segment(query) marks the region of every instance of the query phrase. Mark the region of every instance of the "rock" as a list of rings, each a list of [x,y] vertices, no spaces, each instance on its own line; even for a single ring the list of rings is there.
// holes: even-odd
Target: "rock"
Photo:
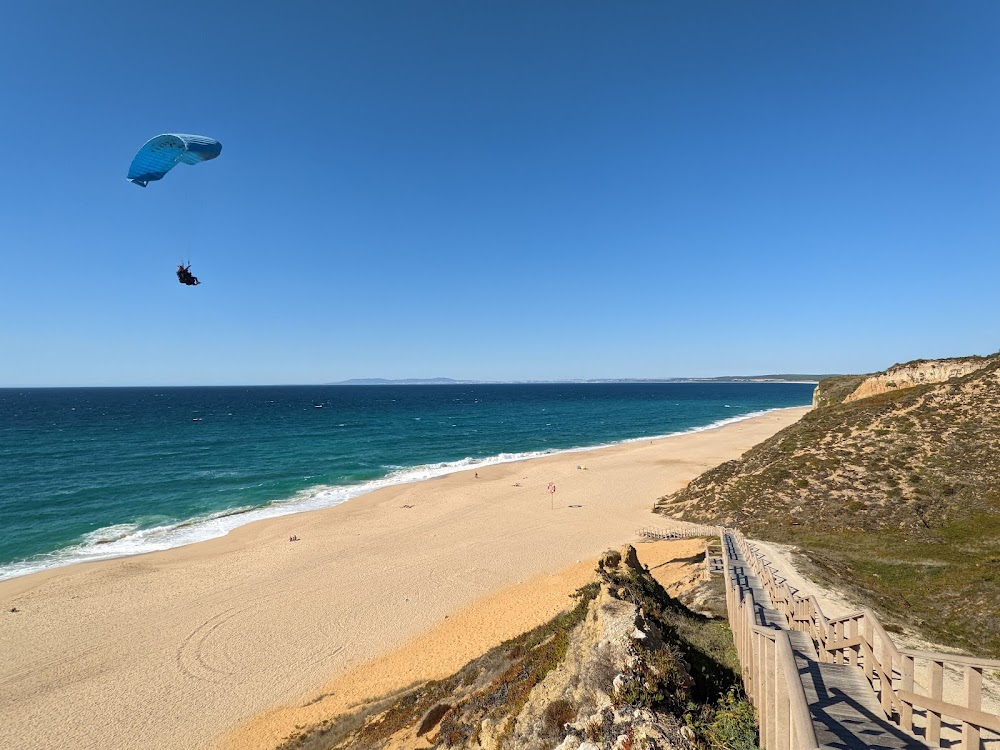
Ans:
[[[496,729],[495,722],[489,718],[485,718],[482,722],[480,730],[480,743],[483,748],[494,748],[495,744],[494,730]]]
[[[451,705],[443,703],[435,705],[427,711],[421,719],[420,723],[417,730],[417,736],[422,736],[434,728],[448,711],[452,709]]]
[[[613,691],[616,695],[620,693],[624,688],[626,684],[626,679],[623,674],[619,673],[615,677],[613,681]]]
[[[581,739],[572,735],[566,737],[561,744],[557,746],[555,750],[580,750],[581,746]]]
[[[625,545],[622,549],[621,554],[625,565],[635,571],[640,572],[642,571],[642,566],[638,559],[635,548],[631,545]]]

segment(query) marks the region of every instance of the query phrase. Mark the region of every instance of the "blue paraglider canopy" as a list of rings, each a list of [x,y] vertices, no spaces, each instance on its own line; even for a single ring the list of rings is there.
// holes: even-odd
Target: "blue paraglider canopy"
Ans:
[[[222,147],[218,141],[201,135],[177,134],[160,134],[145,143],[135,156],[130,166],[127,179],[138,186],[146,187],[149,182],[162,179],[177,163],[193,165],[216,158],[221,153]]]

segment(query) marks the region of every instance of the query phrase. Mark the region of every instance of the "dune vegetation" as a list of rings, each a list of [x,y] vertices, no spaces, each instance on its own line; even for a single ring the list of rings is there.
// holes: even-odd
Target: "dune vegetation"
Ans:
[[[748,535],[797,546],[812,565],[812,572],[876,610],[898,627],[912,627],[924,637],[983,656],[1000,657],[1000,634],[995,626],[1000,608],[1000,355],[962,359],[968,374],[941,382],[916,385],[888,380],[892,390],[850,401],[865,376],[831,378],[818,384],[814,411],[736,459],[707,472],[680,491],[660,499],[657,511],[683,520],[732,524]],[[895,373],[921,373],[942,363],[919,362],[890,369]]]

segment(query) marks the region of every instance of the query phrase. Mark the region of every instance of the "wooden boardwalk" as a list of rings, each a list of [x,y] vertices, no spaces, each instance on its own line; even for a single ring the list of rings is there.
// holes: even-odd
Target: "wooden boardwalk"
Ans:
[[[754,573],[731,534],[725,533],[723,539],[730,563],[730,576],[743,590],[752,592],[757,625],[787,631],[820,750],[863,750],[870,748],[877,750],[926,750],[928,745],[901,729],[886,718],[879,701],[861,670],[856,665],[821,663],[812,641],[806,633],[791,629],[784,614],[775,609],[768,593]]]

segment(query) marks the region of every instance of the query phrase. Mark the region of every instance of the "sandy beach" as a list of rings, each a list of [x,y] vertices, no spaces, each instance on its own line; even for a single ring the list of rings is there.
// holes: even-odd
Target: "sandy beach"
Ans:
[[[232,733],[285,705],[301,705],[303,698],[442,626],[447,618],[471,625],[452,628],[450,638],[470,640],[449,659],[541,622],[563,606],[565,591],[604,549],[633,540],[638,527],[665,523],[650,511],[656,498],[682,486],[706,469],[732,458],[801,417],[807,408],[785,409],[713,430],[495,466],[381,490],[330,509],[272,519],[241,527],[223,538],[144,556],[73,566],[0,583],[0,748],[212,748],[231,741]],[[500,591],[525,603],[485,634],[470,615]],[[426,679],[427,663],[415,662],[392,679]],[[558,487],[553,497],[545,491],[549,481]],[[430,666],[443,670],[446,658]]]
[[[574,604],[571,596],[577,589],[593,580],[599,555],[550,574],[545,574],[479,598],[395,650],[351,669],[295,702],[258,715],[225,738],[220,750],[272,750],[299,727],[309,727],[331,717],[352,713],[362,706],[426,680],[446,678],[470,661],[503,642],[547,621]],[[702,578],[705,539],[668,540],[636,544],[640,562],[649,567],[653,577],[673,595],[678,596],[694,587]]]

